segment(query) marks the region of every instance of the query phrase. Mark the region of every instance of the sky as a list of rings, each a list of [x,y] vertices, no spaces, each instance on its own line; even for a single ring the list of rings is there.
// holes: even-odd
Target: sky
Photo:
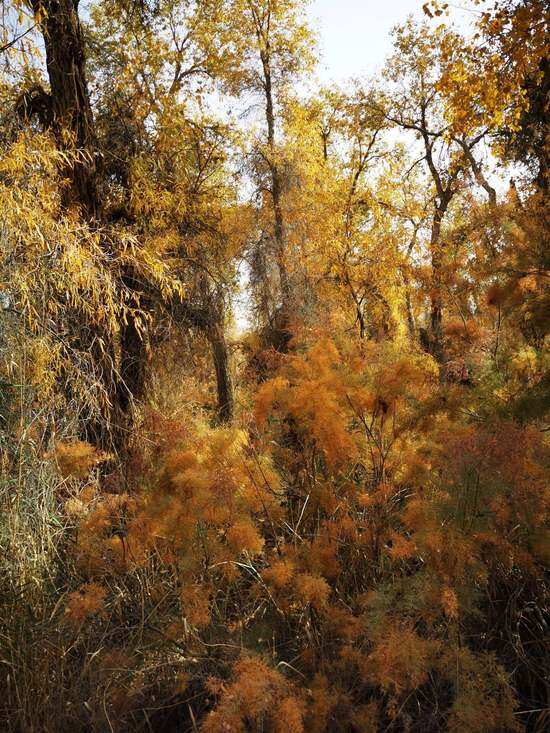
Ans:
[[[308,13],[311,24],[319,35],[321,54],[320,75],[323,80],[341,81],[353,76],[372,75],[381,68],[385,59],[391,51],[391,29],[397,24],[405,21],[409,13],[420,19],[426,18],[422,10],[423,0],[311,0]],[[461,26],[472,16],[460,8],[459,1],[452,9],[452,18]]]

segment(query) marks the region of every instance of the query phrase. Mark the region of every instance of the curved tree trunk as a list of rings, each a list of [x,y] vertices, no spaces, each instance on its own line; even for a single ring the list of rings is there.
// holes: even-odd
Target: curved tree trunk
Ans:
[[[203,297],[206,304],[194,305],[188,302],[179,302],[177,309],[179,318],[192,328],[202,333],[209,342],[212,356],[217,388],[217,416],[220,423],[227,423],[232,421],[234,414],[234,405],[233,388],[230,365],[230,357],[224,331],[224,312],[223,305],[206,292],[202,292]]]

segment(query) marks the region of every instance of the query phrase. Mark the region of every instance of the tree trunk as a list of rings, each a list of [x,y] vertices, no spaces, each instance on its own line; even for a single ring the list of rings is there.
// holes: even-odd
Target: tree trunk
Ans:
[[[181,318],[186,324],[202,333],[207,339],[210,345],[215,373],[217,390],[217,413],[219,422],[228,423],[233,419],[234,409],[233,387],[230,366],[230,358],[224,331],[224,309],[222,303],[207,292],[202,292],[206,305],[193,305],[187,302],[180,302],[177,309]]]
[[[211,348],[215,370],[217,387],[217,409],[218,419],[220,423],[229,423],[233,420],[234,410],[233,388],[230,370],[229,353],[223,330],[219,324],[209,327],[207,335]]]
[[[114,400],[113,421],[113,440],[116,450],[122,455],[125,451],[128,437],[132,431],[136,403],[142,399],[144,392],[146,368],[146,347],[134,316],[130,313],[127,317],[126,323],[121,324],[120,335],[120,374],[116,380]],[[131,273],[126,273],[123,277],[124,285],[134,291],[139,287]],[[142,307],[148,307],[151,303],[142,301]]]
[[[407,325],[410,339],[414,342],[416,335],[416,327],[413,310],[410,291],[410,284],[409,280],[408,275],[404,275],[405,295],[405,301],[407,317]]]
[[[271,189],[274,217],[274,235],[276,254],[276,262],[279,274],[283,308],[287,305],[291,295],[290,282],[285,261],[285,241],[284,218],[282,207],[282,178],[279,165],[275,158],[276,154],[275,145],[275,118],[270,61],[267,51],[262,51],[261,57],[264,74],[264,83],[266,107],[267,139],[270,156],[269,165],[271,176]]]
[[[75,159],[65,172],[70,181],[70,186],[64,193],[64,205],[68,207],[76,204],[90,223],[101,221],[102,207],[97,185],[98,181],[97,151],[93,116],[85,70],[85,45],[78,13],[78,0],[32,0],[32,6],[44,40],[51,101],[51,122],[58,148],[75,152]],[[139,399],[143,388],[143,343],[134,319],[129,315],[127,324],[121,324],[120,352],[118,360],[116,344],[111,344],[111,352],[107,358],[96,346],[92,347],[112,408],[99,420],[90,421],[85,430],[95,442],[103,447],[114,447],[118,450],[124,450],[125,437],[131,430],[131,414],[135,398]],[[124,284],[131,289],[137,285],[131,274],[126,273],[123,277]],[[113,367],[120,360],[120,380]],[[91,333],[92,343],[97,343]]]
[[[101,208],[97,188],[96,152],[93,117],[85,71],[84,40],[78,14],[78,0],[31,0],[32,11],[43,38],[50,89],[49,95],[44,95],[49,101],[47,121],[53,132],[59,149],[73,154],[71,161],[61,172],[71,184],[62,193],[62,201],[65,208],[76,205],[88,221],[92,222],[100,217]],[[88,328],[79,340],[79,348],[90,352],[95,360],[98,377],[111,402],[116,391],[112,366],[116,361],[115,348],[111,343],[111,352],[107,357],[98,346],[97,334]],[[113,420],[113,411],[107,408],[102,415],[91,414],[82,427],[83,437],[105,449],[112,448],[111,424]]]
[[[46,62],[50,85],[52,107],[53,127],[60,149],[74,149],[78,157],[70,167],[69,174],[71,185],[66,195],[65,204],[77,203],[87,216],[97,218],[101,209],[97,189],[97,166],[93,118],[85,72],[84,40],[77,10],[79,0],[32,0],[32,7],[43,36],[46,54]],[[73,139],[67,139],[67,132]]]
[[[442,304],[443,300],[442,295],[442,260],[440,246],[441,223],[445,212],[440,206],[435,212],[432,227],[430,243],[432,276],[430,299],[430,334],[431,350],[435,359],[441,364],[445,361],[442,321]]]

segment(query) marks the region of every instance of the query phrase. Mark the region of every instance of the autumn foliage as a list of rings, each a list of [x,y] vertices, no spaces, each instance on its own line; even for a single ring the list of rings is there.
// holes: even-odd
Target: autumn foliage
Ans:
[[[548,729],[548,657],[549,467],[548,43],[542,2],[502,0],[490,6],[474,0],[475,29],[464,37],[449,24],[447,3],[425,3],[426,23],[406,21],[394,32],[394,50],[378,80],[314,90],[315,51],[302,0],[98,1],[79,14],[78,2],[6,2],[0,80],[0,272],[0,728],[11,733],[174,731],[213,733],[507,733]],[[239,115],[219,112],[221,100],[239,108]]]

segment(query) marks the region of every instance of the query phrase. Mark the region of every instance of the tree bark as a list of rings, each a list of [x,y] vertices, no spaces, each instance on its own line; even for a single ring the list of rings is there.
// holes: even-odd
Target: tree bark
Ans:
[[[496,206],[497,200],[496,190],[492,187],[485,176],[481,165],[475,158],[472,152],[472,148],[481,138],[480,136],[469,144],[465,139],[454,138],[463,151],[466,159],[470,165],[476,181],[478,185],[484,189],[488,195],[489,201],[492,206]]]
[[[210,345],[215,373],[217,390],[217,414],[219,422],[228,423],[232,421],[234,414],[234,404],[233,387],[230,366],[230,357],[224,331],[224,315],[222,306],[206,296],[207,305],[194,305],[188,302],[180,302],[176,310],[181,318],[188,326],[201,332],[207,339]]]
[[[445,357],[444,352],[442,321],[442,315],[443,309],[442,300],[442,260],[439,239],[440,241],[441,223],[444,213],[439,208],[435,211],[432,227],[430,244],[432,279],[430,297],[430,332],[431,350],[434,357],[440,364],[444,362]]]
[[[404,271],[402,274],[405,292],[405,302],[407,321],[407,326],[410,339],[414,342],[416,335],[416,326],[413,309],[410,288],[410,280],[408,272]]]
[[[98,159],[94,123],[85,66],[85,44],[78,13],[78,0],[32,0],[32,7],[44,40],[51,101],[50,121],[59,149],[74,152],[75,158],[64,172],[70,180],[70,186],[64,193],[63,202],[66,208],[76,204],[90,223],[102,221],[102,204],[98,191]],[[113,342],[108,359],[99,349],[92,345],[104,386],[112,404],[112,409],[99,420],[89,421],[86,430],[92,440],[103,447],[114,447],[119,451],[124,451],[125,437],[131,429],[131,414],[135,400],[141,396],[144,376],[143,342],[131,313],[126,324],[122,324],[119,348]],[[124,286],[135,289],[136,283],[130,272],[122,277]],[[120,379],[114,366],[120,361]]]
[[[32,0],[32,7],[44,40],[52,106],[53,129],[60,149],[73,149],[77,153],[76,160],[70,165],[69,176],[72,184],[66,194],[66,206],[75,203],[81,207],[87,217],[98,218],[100,211],[100,203],[97,188],[97,156],[93,118],[85,70],[84,40],[78,14],[78,0]],[[67,132],[71,138],[67,140]]]
[[[264,84],[266,108],[267,140],[270,155],[269,166],[271,177],[271,189],[274,217],[274,235],[276,254],[276,262],[279,273],[282,302],[284,307],[288,304],[291,294],[291,288],[285,261],[285,235],[284,218],[282,204],[282,177],[279,164],[275,159],[276,154],[275,143],[275,118],[269,48],[260,52],[264,77]]]
[[[426,125],[426,108],[423,104],[421,108],[422,124],[421,133],[424,141],[426,161],[436,188],[435,207],[433,216],[430,240],[430,247],[432,278],[430,300],[430,335],[431,351],[435,359],[442,365],[445,361],[445,356],[442,321],[443,316],[442,271],[443,266],[440,240],[442,222],[454,194],[453,184],[458,174],[458,167],[453,173],[449,173],[445,184],[435,164],[433,156],[433,142],[430,138]]]
[[[230,423],[234,415],[234,405],[233,386],[231,377],[230,366],[229,353],[223,330],[220,324],[216,324],[209,329],[207,335],[211,348],[216,375],[217,391],[217,409],[218,419],[220,423]]]

